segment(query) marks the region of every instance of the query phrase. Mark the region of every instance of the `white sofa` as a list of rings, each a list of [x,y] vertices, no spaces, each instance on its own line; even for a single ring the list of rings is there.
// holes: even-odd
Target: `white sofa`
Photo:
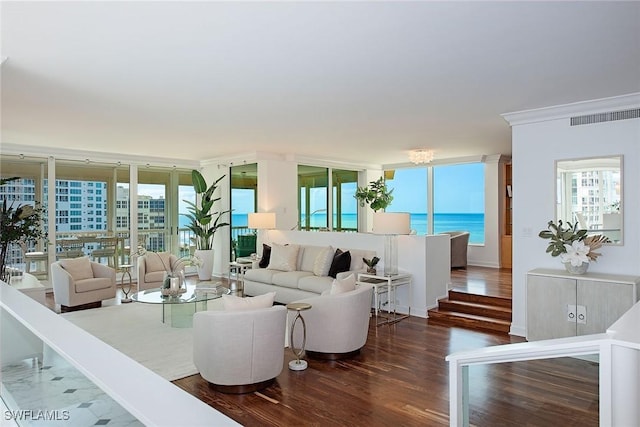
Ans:
[[[244,276],[244,293],[251,296],[260,295],[269,292],[276,292],[275,301],[285,304],[309,297],[317,296],[330,289],[334,278],[326,275],[314,275],[314,265],[318,256],[328,247],[324,246],[299,245],[296,265],[296,269],[292,271],[285,271],[268,268],[254,268],[247,270]],[[354,272],[366,272],[366,266],[361,258],[370,259],[376,255],[375,251],[358,249],[340,248],[343,252],[349,251],[351,255],[351,264],[347,272],[338,273],[338,277],[343,277]],[[332,248],[334,251],[339,248]]]

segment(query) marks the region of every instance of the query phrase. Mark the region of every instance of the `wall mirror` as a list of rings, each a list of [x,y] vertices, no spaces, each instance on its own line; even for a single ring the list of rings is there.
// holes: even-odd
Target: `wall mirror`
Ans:
[[[622,198],[623,170],[623,156],[618,156],[562,160],[556,162],[556,220],[573,223],[578,222],[578,229],[588,229],[590,234],[601,234],[607,236],[613,244],[623,244],[623,202]]]

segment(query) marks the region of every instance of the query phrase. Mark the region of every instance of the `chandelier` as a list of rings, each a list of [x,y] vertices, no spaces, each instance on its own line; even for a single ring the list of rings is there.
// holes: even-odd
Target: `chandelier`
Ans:
[[[432,161],[434,157],[434,151],[425,149],[420,149],[416,150],[411,150],[409,153],[409,158],[412,163],[417,164],[421,164],[428,163]]]

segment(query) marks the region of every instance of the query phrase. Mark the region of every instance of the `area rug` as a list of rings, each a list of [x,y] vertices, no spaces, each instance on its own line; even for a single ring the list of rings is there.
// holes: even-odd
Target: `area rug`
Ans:
[[[66,319],[145,366],[166,379],[171,381],[198,373],[192,361],[193,350],[193,328],[172,328],[168,323],[162,323],[162,306],[154,304],[131,303],[61,314]],[[209,309],[216,309],[217,301],[209,301]]]

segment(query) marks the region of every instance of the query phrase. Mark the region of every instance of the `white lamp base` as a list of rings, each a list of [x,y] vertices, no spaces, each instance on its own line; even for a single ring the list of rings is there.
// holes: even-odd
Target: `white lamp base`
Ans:
[[[304,360],[293,360],[289,362],[289,368],[290,370],[299,371],[307,369],[308,365],[306,361]]]

